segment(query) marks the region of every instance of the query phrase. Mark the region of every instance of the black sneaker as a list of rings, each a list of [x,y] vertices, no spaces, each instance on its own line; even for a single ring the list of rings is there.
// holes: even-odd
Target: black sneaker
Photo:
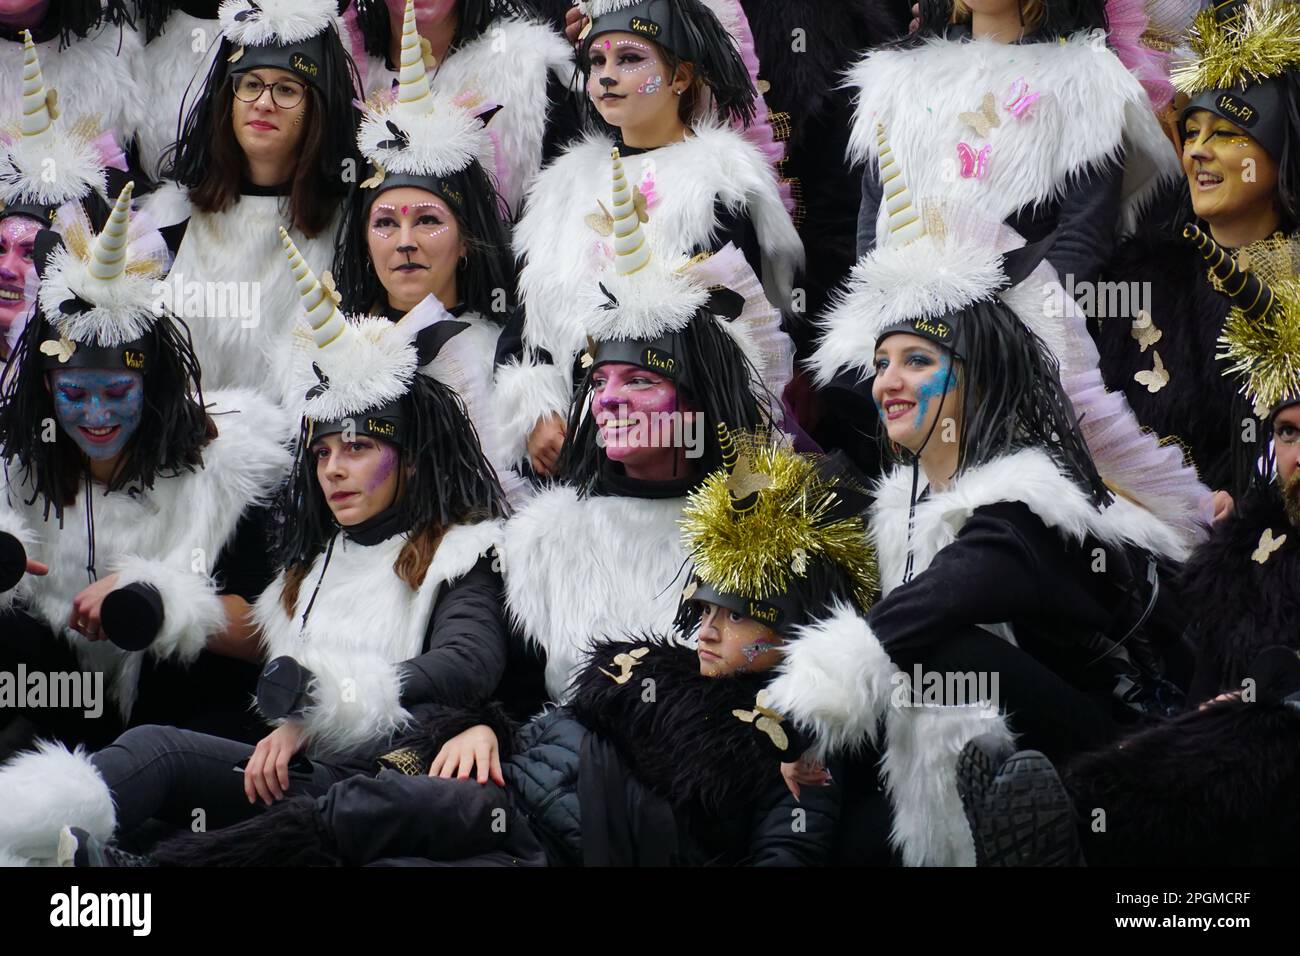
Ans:
[[[1000,768],[1014,754],[1014,747],[1000,735],[986,734],[974,738],[967,743],[959,756],[957,767],[957,787],[966,817],[973,834],[976,830],[977,822],[975,808],[981,806]],[[982,857],[980,841],[975,840],[978,867],[988,865]]]
[[[131,854],[110,843],[103,843],[79,827],[65,827],[60,834],[58,852],[58,862],[60,866],[74,866],[79,868],[100,867],[152,867],[156,865],[148,857]]]
[[[975,801],[972,788],[970,803],[964,803],[974,839],[978,864],[982,866],[1085,866],[1079,840],[1076,816],[1072,801],[1053,765],[1042,753],[1033,750],[1015,753],[1002,764],[992,781],[984,789],[982,799]]]

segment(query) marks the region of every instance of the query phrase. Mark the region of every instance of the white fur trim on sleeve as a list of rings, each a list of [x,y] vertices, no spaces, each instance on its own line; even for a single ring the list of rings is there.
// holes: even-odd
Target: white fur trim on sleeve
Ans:
[[[315,753],[344,753],[387,736],[405,726],[411,715],[400,703],[400,677],[396,666],[374,653],[342,651],[335,649],[327,657],[304,654],[301,661],[315,675],[308,689],[314,703],[306,709],[302,717],[308,741]]]
[[[494,406],[497,411],[497,439],[494,446],[514,464],[527,460],[527,438],[541,419],[553,413],[567,417],[572,399],[572,390],[560,366],[525,362],[512,362],[497,368],[494,378]]]
[[[49,859],[55,856],[60,830],[65,826],[79,826],[100,840],[110,839],[117,825],[113,797],[107,785],[82,747],[70,752],[60,744],[41,741],[35,751],[22,752],[0,769],[0,805],[5,809],[0,815],[0,854],[12,858]]]
[[[183,662],[191,662],[206,646],[208,637],[223,631],[227,625],[227,614],[210,577],[205,573],[198,573],[157,561],[131,556],[115,562],[115,573],[119,574],[119,588],[136,583],[147,584],[157,589],[161,596],[164,614],[163,624],[156,638],[149,648],[149,653],[160,659],[174,657]]]

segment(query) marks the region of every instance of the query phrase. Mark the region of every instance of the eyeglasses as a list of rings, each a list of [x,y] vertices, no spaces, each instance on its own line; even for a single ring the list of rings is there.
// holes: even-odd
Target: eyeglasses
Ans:
[[[235,97],[250,104],[260,99],[263,93],[269,89],[271,93],[271,98],[275,105],[282,109],[292,109],[302,102],[306,89],[304,85],[286,80],[279,80],[270,85],[254,73],[243,73],[232,78]]]

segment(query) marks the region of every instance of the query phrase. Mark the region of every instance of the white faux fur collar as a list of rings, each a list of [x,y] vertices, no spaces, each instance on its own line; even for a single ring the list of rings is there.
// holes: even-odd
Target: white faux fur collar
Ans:
[[[1187,545],[1179,533],[1147,511],[1119,496],[1103,511],[1097,511],[1080,488],[1064,475],[1045,450],[1030,447],[966,472],[946,491],[931,494],[916,506],[911,548],[914,574],[924,571],[941,549],[951,543],[977,508],[1000,502],[1023,502],[1040,519],[1067,539],[1079,543],[1089,534],[1109,545],[1130,544],[1179,561],[1187,556]],[[912,478],[910,467],[898,467],[880,482],[872,509],[869,533],[877,550],[883,589],[886,593],[902,583],[908,551],[908,516]]]
[[[668,633],[675,617],[686,558],[678,524],[685,498],[655,500],[618,497],[580,498],[572,487],[557,486],[537,494],[507,522],[502,550],[507,608],[515,625],[547,652],[546,683],[549,697],[560,701],[584,653],[595,643],[629,640],[646,633]]]
[[[627,178],[649,197],[649,222],[642,227],[656,257],[665,262],[681,261],[698,248],[712,248],[716,239],[715,201],[720,200],[729,210],[744,210],[752,219],[763,254],[763,285],[769,300],[779,307],[789,307],[794,271],[803,265],[803,246],[782,203],[772,168],[757,149],[729,127],[707,124],[694,127],[694,135],[681,142],[638,155],[622,157]],[[543,171],[527,195],[526,211],[515,232],[515,251],[526,260],[520,278],[520,295],[527,308],[525,335],[529,346],[546,348],[556,356],[576,353],[585,341],[585,332],[571,305],[591,292],[598,274],[613,257],[612,239],[602,236],[586,221],[611,207],[611,140],[596,134],[574,144]]]
[[[1000,220],[1024,206],[1057,197],[1083,168],[1124,152],[1125,181],[1122,195],[1129,218],[1163,179],[1179,175],[1178,158],[1154,116],[1142,86],[1106,46],[1104,34],[1082,32],[1061,43],[1000,44],[985,40],[959,41],[934,38],[911,50],[874,50],[848,71],[847,85],[859,91],[848,153],[855,162],[877,160],[876,125],[883,122],[891,148],[915,197],[951,196],[981,207],[991,220]],[[962,177],[958,147],[964,141],[975,154],[989,146],[984,177]],[[982,136],[960,115],[980,112],[985,94],[991,94],[999,124]],[[1019,119],[1007,107],[1023,81],[1025,95],[1041,94]],[[881,204],[877,235],[883,235],[886,207]]]

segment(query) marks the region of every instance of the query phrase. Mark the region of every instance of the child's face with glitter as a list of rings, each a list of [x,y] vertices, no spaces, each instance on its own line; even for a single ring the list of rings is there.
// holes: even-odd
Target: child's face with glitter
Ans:
[[[682,82],[668,66],[661,48],[653,43],[626,32],[603,33],[592,42],[588,56],[587,92],[603,119],[609,124],[620,128],[657,125],[665,118],[676,116],[678,97],[674,91],[674,80],[681,88]]]
[[[457,274],[460,258],[468,252],[457,220],[444,200],[430,192],[414,187],[399,187],[381,193],[371,206],[367,227],[367,240],[371,261],[387,296],[388,305],[407,312],[432,292],[447,309],[459,304]]]
[[[701,602],[702,614],[697,634],[698,640],[697,653],[701,675],[707,677],[724,677],[739,673],[756,673],[768,670],[780,660],[783,639],[769,627],[738,612],[707,602]]]
[[[36,220],[22,215],[12,215],[0,222],[0,337],[7,333],[13,323],[25,313],[31,304],[27,297],[26,284],[34,269],[33,254],[35,239],[42,225]]]

